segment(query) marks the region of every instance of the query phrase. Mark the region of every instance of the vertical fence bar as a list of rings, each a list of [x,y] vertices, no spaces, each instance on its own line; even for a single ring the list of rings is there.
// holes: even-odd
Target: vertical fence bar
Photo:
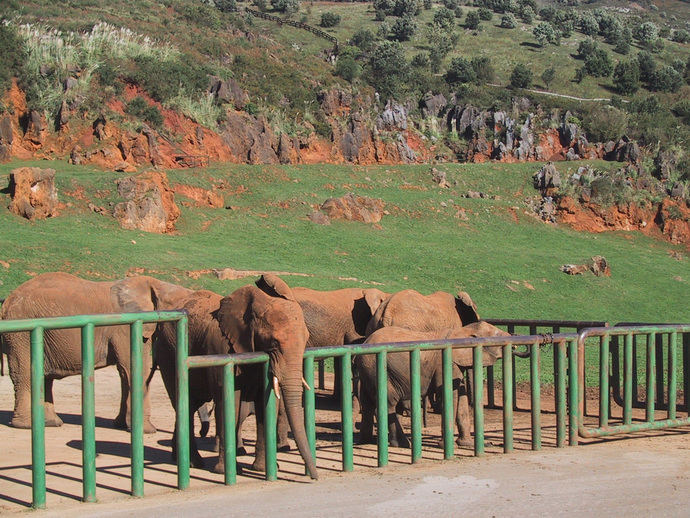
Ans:
[[[31,359],[31,429],[32,451],[32,507],[36,509],[43,509],[46,505],[46,477],[45,454],[45,407],[44,352],[44,330],[40,326],[31,331],[30,337]]]
[[[656,333],[653,332],[647,335],[647,350],[646,379],[647,383],[646,392],[646,418],[647,422],[653,422],[655,419],[655,393],[657,380],[656,379],[656,358],[655,349]]]
[[[314,372],[314,360],[313,356],[306,356],[304,359],[304,367],[303,371],[305,380],[310,389],[304,391],[304,402],[305,426],[308,442],[315,463],[316,461],[316,437],[315,414],[315,395]],[[305,474],[308,473],[305,466]]]
[[[579,412],[580,407],[579,402],[578,390],[580,385],[578,381],[578,344],[577,340],[570,340],[569,343],[568,357],[569,361],[568,370],[569,377],[568,386],[570,414],[569,415],[569,442],[570,446],[574,446],[578,444],[578,434]]]
[[[610,337],[607,335],[600,338],[600,362],[599,381],[600,385],[599,418],[599,427],[608,426],[610,396],[609,377],[609,353]],[[581,396],[586,398],[586,393]]]
[[[565,443],[566,415],[566,375],[565,370],[566,346],[564,341],[560,341],[554,348],[555,355],[554,355],[556,375],[556,402],[555,400],[556,409],[557,447],[563,447]]]
[[[513,386],[514,379],[512,347],[509,343],[508,345],[503,346],[503,385],[504,389],[503,394],[503,417],[504,439],[504,453],[513,452],[513,403],[514,391],[509,388]]]
[[[268,482],[277,480],[277,412],[276,395],[273,389],[272,378],[268,361],[262,364],[263,369],[265,411],[264,412],[264,429],[265,451],[265,478]]]
[[[474,429],[475,433],[474,440],[474,453],[476,457],[484,454],[485,441],[484,440],[484,423],[483,400],[483,347],[480,345],[473,348],[473,373],[474,377],[473,394],[474,424]]]
[[[178,489],[183,490],[189,488],[190,478],[190,468],[189,391],[189,371],[187,363],[188,351],[188,320],[186,316],[178,320],[176,328],[177,333],[176,354],[176,442],[177,464],[178,472],[177,476],[178,484]]]
[[[610,342],[611,362],[611,376],[610,385],[612,389],[612,395],[614,402],[618,404],[622,407],[622,389],[620,377],[620,356],[619,335],[613,335]],[[612,416],[611,411],[608,416]]]
[[[487,366],[486,370],[487,386],[487,406],[490,408],[496,408],[495,401],[494,373],[494,366]]]
[[[632,420],[632,366],[633,344],[633,333],[629,333],[625,336],[624,353],[624,378],[623,380],[624,386],[623,424],[631,424]]]
[[[318,387],[320,390],[324,390],[325,386],[325,373],[324,375],[325,367],[325,361],[324,359],[320,359],[319,361],[318,359]]]
[[[669,336],[669,352],[668,367],[669,371],[668,376],[668,419],[676,419],[677,386],[677,371],[676,367],[677,359],[677,331],[672,331]]]
[[[451,347],[445,347],[442,352],[443,405],[442,408],[442,435],[444,447],[444,459],[448,460],[453,458],[454,454],[453,403],[453,383],[452,370],[453,366],[452,359],[452,355],[453,351]]]
[[[422,453],[422,411],[421,406],[420,351],[419,349],[413,349],[410,353],[410,369],[411,391],[411,434],[412,438],[411,457],[411,463],[416,463],[421,459]]]
[[[342,444],[342,461],[343,471],[348,472],[353,471],[353,419],[352,396],[352,356],[350,352],[346,352],[342,357],[340,362],[341,378],[341,398]]]
[[[94,371],[95,367],[94,358],[94,327],[93,323],[88,323],[81,329],[82,381],[82,450],[83,490],[83,502],[96,502],[96,469],[95,460],[96,454],[95,431],[95,402]]]
[[[531,442],[532,450],[536,451],[541,449],[541,412],[540,389],[540,378],[539,374],[540,354],[540,350],[539,343],[535,343],[530,346],[530,375],[531,397]]]
[[[684,402],[685,410],[690,416],[690,333],[683,333],[683,369],[684,391]]]
[[[144,464],[143,421],[143,359],[142,355],[143,333],[143,324],[142,320],[137,320],[130,326],[130,373],[131,377],[130,381],[131,387],[130,398],[131,420],[131,492],[133,497],[142,497],[144,492],[144,478],[143,474]]]
[[[656,403],[659,407],[663,407],[664,401],[664,386],[663,345],[663,334],[657,334],[655,347],[656,353],[656,381],[657,379],[656,388]]]
[[[235,396],[235,388],[234,363],[228,363],[223,366],[223,415],[224,449],[224,483],[227,485],[235,485],[237,475],[236,452],[237,447],[236,440],[236,428],[235,417],[236,413]]]
[[[387,363],[387,355],[386,351],[378,352],[376,357],[377,373],[377,438],[378,466],[381,467],[388,465],[388,386]]]

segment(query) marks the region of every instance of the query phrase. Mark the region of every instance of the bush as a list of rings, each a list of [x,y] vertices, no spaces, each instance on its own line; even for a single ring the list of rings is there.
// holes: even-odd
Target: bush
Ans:
[[[372,48],[375,41],[376,41],[376,37],[373,32],[368,29],[360,29],[355,32],[350,40],[351,44],[356,46],[364,52],[368,52]]]
[[[517,64],[514,68],[511,74],[510,79],[510,85],[514,88],[526,88],[530,86],[532,81],[532,73],[530,69],[526,66],[522,64]]]
[[[673,30],[672,41],[679,43],[690,43],[690,32],[683,29]]]
[[[237,10],[236,1],[234,0],[214,0],[216,8],[222,12],[233,12]]]
[[[517,21],[515,17],[512,13],[507,13],[501,17],[500,27],[510,29],[512,29],[517,27]]]
[[[341,20],[341,15],[331,12],[323,12],[321,18],[320,25],[325,28],[333,27],[339,24]]]
[[[380,93],[383,101],[393,97],[400,93],[409,74],[409,67],[405,57],[404,50],[400,43],[385,41],[378,44],[372,52],[367,65],[367,75],[369,83]]]
[[[629,53],[631,45],[629,40],[622,38],[618,40],[619,41],[615,44],[614,51],[617,53],[622,55],[626,55]]]
[[[425,53],[417,53],[412,59],[410,63],[412,67],[417,68],[428,68],[430,64],[429,54]]]
[[[659,36],[659,29],[657,25],[652,22],[646,22],[640,24],[633,28],[633,37],[637,40],[643,45],[649,47],[658,40]]]
[[[458,58],[453,58],[445,75],[446,82],[450,84],[474,82],[477,78],[476,73],[470,61],[462,57],[456,57]]]
[[[596,77],[609,77],[613,71],[613,63],[607,51],[602,48],[595,48],[591,53],[586,56],[584,64],[586,72],[590,75]]]
[[[338,58],[335,68],[335,74],[350,82],[351,82],[361,75],[361,67],[352,56],[345,55]]]
[[[458,6],[459,8],[460,4],[459,0],[443,0],[442,2],[444,6],[445,7],[450,10],[455,10]]]
[[[469,29],[474,30],[478,29],[480,24],[480,18],[477,11],[469,11],[466,16],[465,23],[465,27]]]
[[[482,7],[477,10],[480,20],[486,21],[490,21],[493,17],[493,12],[489,9],[485,7]]]
[[[293,14],[299,11],[300,5],[298,0],[271,0],[271,5],[275,11],[282,12],[288,14]]]
[[[162,103],[175,97],[181,92],[188,94],[193,94],[205,90],[208,85],[208,77],[213,71],[206,65],[199,62],[188,55],[182,55],[180,59],[174,59],[163,61],[147,56],[139,57],[134,59],[134,68],[129,75],[130,79],[141,86],[156,100]]]
[[[156,128],[160,128],[163,124],[163,118],[158,108],[154,105],[149,105],[145,99],[141,97],[135,97],[126,105],[125,112],[134,117],[143,120]]]
[[[663,68],[657,69],[652,73],[648,83],[649,89],[653,91],[672,92],[676,92],[680,87],[682,83],[682,76],[671,66],[664,66]]]
[[[547,89],[549,89],[552,82],[555,77],[555,68],[553,67],[552,67],[545,69],[541,76],[541,78],[545,85]]]
[[[583,126],[589,142],[606,142],[611,140],[616,141],[625,133],[627,126],[627,117],[624,112],[612,106],[597,103],[593,106],[583,113]]]
[[[671,110],[673,114],[680,118],[686,124],[690,124],[690,100],[684,99],[674,104]]]
[[[10,79],[14,76],[18,76],[21,68],[26,59],[23,42],[13,25],[4,25],[0,21],[0,93],[9,85]]]
[[[523,22],[530,25],[532,24],[534,17],[534,12],[531,7],[527,6],[520,10],[520,17]]]
[[[641,81],[645,82],[649,82],[652,76],[656,69],[656,63],[653,57],[650,52],[644,51],[640,51],[637,56],[638,65],[640,72],[640,77]]]
[[[482,84],[493,80],[495,76],[494,70],[491,64],[491,61],[489,57],[475,57],[470,62],[471,66],[475,73],[477,83]]]
[[[623,95],[629,95],[634,93],[639,89],[640,77],[639,64],[635,61],[620,61],[615,68],[613,78],[613,83],[617,91]]]
[[[558,35],[551,24],[547,22],[541,22],[536,26],[534,27],[533,32],[534,37],[536,38],[540,46],[544,47],[547,43],[558,44]]]
[[[417,27],[416,23],[410,15],[396,19],[391,28],[391,37],[397,41],[409,41],[416,31]]]
[[[439,27],[447,31],[452,30],[455,25],[455,17],[453,11],[445,7],[441,7],[434,12],[433,23]]]
[[[556,11],[555,7],[550,6],[546,6],[538,11],[539,15],[542,19],[543,20],[548,22],[554,19]]]
[[[598,48],[598,43],[592,39],[588,39],[582,40],[578,46],[577,51],[579,59],[585,59],[586,57],[594,52],[594,50]]]
[[[590,11],[586,11],[580,16],[579,23],[579,30],[584,34],[591,37],[597,35],[599,32],[599,23],[594,15]]]
[[[412,17],[418,15],[421,11],[421,2],[418,0],[395,0],[393,7],[392,14],[399,17]]]

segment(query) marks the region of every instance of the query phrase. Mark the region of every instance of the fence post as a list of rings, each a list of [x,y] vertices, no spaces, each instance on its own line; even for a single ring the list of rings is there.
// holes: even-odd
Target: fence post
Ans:
[[[44,509],[46,505],[46,477],[45,454],[45,407],[44,352],[44,341],[43,328],[37,327],[31,331],[30,339],[31,357],[31,427],[32,449],[32,507],[36,509]]]
[[[540,343],[535,343],[530,346],[530,373],[531,395],[531,417],[532,439],[532,450],[536,451],[541,449],[541,418],[540,383],[539,367],[540,361]]]
[[[624,395],[623,418],[623,424],[631,424],[632,420],[632,371],[633,341],[633,337],[632,333],[628,333],[625,337],[624,350]]]
[[[346,352],[342,357],[340,362],[341,372],[341,405],[342,409],[341,413],[342,429],[342,457],[343,471],[349,472],[353,470],[353,435],[352,382],[352,357],[350,352]]]
[[[378,466],[381,467],[388,465],[388,412],[387,353],[384,351],[377,353],[376,363],[377,367],[377,432],[378,454]]]
[[[232,485],[236,483],[237,470],[236,459],[236,423],[235,416],[236,412],[235,397],[235,388],[234,363],[228,363],[223,366],[223,421],[224,443],[224,483],[227,485]]]
[[[514,386],[514,374],[513,370],[514,358],[512,354],[512,347],[510,344],[503,346],[503,414],[504,440],[504,453],[513,452],[513,398],[516,394],[512,389]]]
[[[263,365],[264,405],[265,403],[264,420],[265,460],[265,478],[268,482],[277,480],[277,420],[276,395],[273,390],[273,386],[269,363],[267,360]]]
[[[568,368],[569,374],[569,383],[568,381],[570,414],[569,423],[569,442],[570,446],[578,445],[579,408],[580,410],[578,391],[579,386],[578,377],[578,340],[569,340],[569,364]]]
[[[83,482],[83,502],[96,502],[96,473],[95,458],[96,454],[95,441],[95,409],[94,370],[95,366],[94,357],[94,323],[88,323],[81,329],[82,344],[81,342],[82,366],[82,458]]]
[[[563,447],[565,443],[566,409],[566,373],[565,364],[566,350],[565,342],[561,341],[554,345],[554,359],[556,375],[556,393],[555,397],[556,417],[557,439],[557,447]]]
[[[178,469],[178,489],[183,490],[189,488],[190,476],[190,465],[189,394],[189,371],[187,362],[188,352],[188,320],[186,316],[177,321],[176,368],[176,408],[177,412],[176,417],[177,465]]]
[[[473,373],[474,377],[473,394],[474,426],[475,430],[474,445],[474,452],[476,457],[484,454],[484,424],[483,401],[483,346],[474,346],[473,353]]]
[[[131,427],[131,496],[142,497],[144,492],[144,479],[143,475],[144,463],[143,422],[143,360],[142,356],[143,324],[142,320],[137,320],[130,326],[130,379],[131,389],[130,393]]]
[[[315,414],[315,395],[314,374],[314,360],[313,356],[306,356],[304,359],[304,367],[303,371],[305,380],[310,389],[304,391],[304,406],[305,428],[308,441],[314,462],[316,462],[316,437]],[[305,474],[307,474],[306,466],[305,468]]]
[[[453,369],[452,357],[453,349],[450,347],[445,347],[442,352],[442,389],[443,395],[442,418],[442,435],[444,447],[444,457],[446,460],[454,458],[454,430],[453,415],[454,411],[453,404],[453,386],[452,367]]]
[[[600,397],[599,420],[599,427],[608,426],[610,396],[609,383],[609,346],[610,338],[608,335],[601,338],[600,345],[600,370],[599,374],[600,380]],[[586,400],[586,393],[582,395]]]
[[[677,371],[676,367],[677,359],[677,331],[671,331],[669,338],[668,371],[668,419],[676,419],[677,384]]]
[[[410,369],[411,391],[411,434],[412,438],[411,453],[411,461],[413,464],[418,462],[422,454],[422,420],[421,397],[420,360],[420,350],[417,348],[410,351]]]
[[[655,419],[655,393],[657,380],[656,379],[656,353],[655,349],[656,333],[652,332],[647,337],[647,354],[646,377],[647,381],[646,402],[646,420],[652,423]]]

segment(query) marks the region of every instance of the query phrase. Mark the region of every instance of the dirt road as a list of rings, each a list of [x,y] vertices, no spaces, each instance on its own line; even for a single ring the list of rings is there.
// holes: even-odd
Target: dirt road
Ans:
[[[555,430],[552,404],[545,393],[542,418],[543,452],[530,452],[529,412],[515,413],[515,453],[502,455],[501,411],[486,410],[487,456],[474,459],[470,450],[458,450],[456,461],[440,462],[438,415],[432,414],[423,436],[424,451],[422,465],[409,466],[409,450],[391,448],[389,468],[376,469],[376,449],[373,444],[355,448],[355,472],[341,474],[340,415],[335,409],[317,411],[317,463],[322,479],[310,483],[297,452],[279,453],[279,482],[269,483],[248,469],[252,459],[248,456],[238,458],[244,471],[235,487],[223,487],[221,475],[193,468],[190,490],[176,492],[176,468],[169,455],[173,413],[158,374],[152,384],[153,419],[160,431],[145,437],[145,499],[130,499],[129,433],[111,428],[110,423],[119,403],[119,380],[113,367],[96,372],[97,432],[97,504],[81,504],[81,445],[79,377],[72,377],[55,383],[56,409],[66,423],[63,427],[46,429],[48,510],[35,516],[61,516],[79,514],[102,516],[140,516],[154,514],[181,516],[255,515],[265,512],[287,516],[376,516],[393,511],[402,516],[428,515],[455,516],[466,510],[489,516],[554,514],[639,515],[687,515],[686,505],[690,487],[690,435],[687,429],[562,449],[555,448]],[[30,431],[9,428],[14,393],[8,376],[0,377],[0,515],[25,511],[31,502]],[[201,440],[202,454],[211,464],[213,439]],[[244,437],[253,437],[250,426]],[[319,403],[328,403],[322,394]]]

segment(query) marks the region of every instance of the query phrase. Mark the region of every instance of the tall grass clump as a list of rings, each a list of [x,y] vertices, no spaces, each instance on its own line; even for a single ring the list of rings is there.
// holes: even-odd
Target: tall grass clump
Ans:
[[[203,93],[197,97],[192,97],[181,90],[177,95],[165,103],[165,107],[178,111],[199,124],[210,129],[217,129],[218,121],[222,118],[224,111],[216,102],[212,94]]]

